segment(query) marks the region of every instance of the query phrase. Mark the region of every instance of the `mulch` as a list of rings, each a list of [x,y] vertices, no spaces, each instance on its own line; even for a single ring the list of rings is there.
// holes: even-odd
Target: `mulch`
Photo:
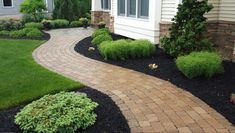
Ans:
[[[25,40],[49,40],[50,38],[50,34],[46,33],[47,32],[42,31],[44,35],[41,37],[11,37],[7,35],[2,36],[4,35],[0,35],[0,39],[18,39],[22,40],[20,39]]]
[[[235,124],[235,104],[230,102],[230,95],[235,92],[235,63],[228,61],[224,61],[223,64],[225,72],[223,74],[217,75],[209,79],[202,77],[191,79],[186,78],[177,68],[175,64],[175,60],[169,56],[161,49],[156,46],[156,53],[152,56],[147,58],[133,59],[129,59],[125,61],[115,60],[104,60],[100,54],[96,47],[95,51],[88,51],[88,47],[94,47],[91,43],[92,37],[87,37],[79,42],[74,49],[79,53],[89,58],[111,64],[119,66],[141,72],[150,75],[154,76],[161,79],[166,80],[179,87],[190,92],[194,95],[199,98],[220,113],[227,119],[232,123]],[[156,63],[159,67],[155,70],[152,70],[147,66],[152,63]],[[113,34],[112,36],[114,40],[125,38],[125,37]]]
[[[130,133],[130,129],[128,125],[127,121],[116,104],[115,103],[108,95],[101,93],[101,92],[94,89],[87,87],[83,87],[85,88],[78,89],[77,92],[79,92],[86,93],[88,97],[99,104],[99,105],[95,110],[97,117],[96,123],[92,126],[85,130],[76,131],[79,133],[126,133]],[[0,132],[13,132],[20,133],[22,132],[17,125],[14,124],[14,116],[26,105],[19,105],[19,106],[6,110],[0,111]]]

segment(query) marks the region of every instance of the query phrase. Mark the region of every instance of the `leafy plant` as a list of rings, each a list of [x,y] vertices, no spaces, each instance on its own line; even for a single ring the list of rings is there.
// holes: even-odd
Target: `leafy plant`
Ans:
[[[44,19],[48,19],[50,18],[46,15],[44,14],[46,13],[37,13],[36,16],[37,16],[36,19],[38,20],[35,20],[35,17],[31,14],[24,14],[22,17],[22,21],[25,25],[25,23],[34,22],[40,22]]]
[[[83,27],[86,28],[87,28],[89,22],[87,18],[80,18],[79,21],[82,22]]]
[[[25,35],[28,37],[42,37],[44,34],[38,29],[34,28]]]
[[[11,31],[10,33],[10,37],[17,38],[23,37],[26,36],[26,32],[22,29],[22,30]]]
[[[10,31],[9,31],[4,30],[0,31],[0,36],[8,36],[10,33]]]
[[[39,22],[40,21],[38,15],[39,15],[43,13],[43,11],[47,9],[45,4],[44,1],[45,0],[25,0],[23,1],[25,2],[21,3],[20,8],[20,12],[24,14],[28,14],[33,16],[36,22]]]
[[[113,40],[111,36],[108,34],[102,34],[98,36],[93,39],[91,43],[94,45],[98,45],[105,41],[112,41]]]
[[[182,4],[179,4],[178,9],[177,15],[172,19],[174,21],[171,26],[169,30],[171,35],[161,38],[160,43],[161,41],[161,45],[168,54],[174,57],[176,57],[180,55],[185,55],[191,53],[192,51],[211,50],[212,50],[212,46],[208,39],[204,35],[206,31],[206,17],[204,17],[204,14],[210,11],[213,7],[213,6],[208,4],[208,0],[183,0]]]
[[[53,11],[53,18],[56,19],[66,19],[70,21],[77,20],[82,17],[86,17],[87,15],[86,13],[90,12],[91,5],[91,1],[89,0],[62,0],[64,1],[58,0],[56,0],[54,1],[55,7]]]
[[[69,27],[69,21],[65,19],[58,19],[50,21],[50,24],[52,28],[64,28]]]
[[[122,39],[120,40],[108,42],[103,42],[98,46],[100,54],[105,58],[105,60],[109,59],[119,60],[117,59],[124,60],[125,60],[129,58],[137,58],[151,56],[155,51],[155,46],[150,42],[146,40],[138,40],[132,41],[134,40],[128,40]]]
[[[2,19],[4,20],[0,20],[0,30],[7,30],[8,31],[21,29],[23,26],[21,21],[20,20],[10,19]]]
[[[92,37],[93,39],[98,36],[104,34],[110,34],[110,32],[108,28],[101,28],[103,29],[98,29],[93,32]]]
[[[72,133],[79,129],[85,129],[95,123],[97,115],[95,114],[94,109],[99,105],[91,100],[92,99],[87,98],[85,94],[80,94],[73,92],[62,92],[54,95],[46,95],[38,100],[33,102],[22,109],[15,117],[15,123],[20,126],[21,129],[25,132],[32,132],[49,133],[53,133],[57,132],[61,133],[64,132],[68,133]]]
[[[31,22],[30,23],[26,23],[25,26],[27,28],[32,28],[43,29],[43,25],[41,23]]]
[[[223,72],[223,68],[222,61],[221,57],[216,53],[212,52],[192,52],[191,54],[184,56],[179,56],[176,60],[176,64],[178,68],[183,74],[189,78],[192,78],[200,76],[204,76],[209,78],[216,74],[221,73]]]
[[[81,27],[83,25],[82,22],[78,21],[73,21],[70,23],[70,27]]]

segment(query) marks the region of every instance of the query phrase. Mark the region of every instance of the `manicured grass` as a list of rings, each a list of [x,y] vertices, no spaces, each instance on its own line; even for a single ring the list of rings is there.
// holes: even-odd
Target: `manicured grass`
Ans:
[[[63,90],[67,91],[79,88],[83,87],[80,83],[76,82],[64,77],[57,74],[49,71],[36,63],[33,59],[32,54],[33,50],[46,41],[26,40],[14,40],[0,39],[0,110],[8,108],[22,103],[31,101],[35,99],[39,98],[45,94],[58,92]]]

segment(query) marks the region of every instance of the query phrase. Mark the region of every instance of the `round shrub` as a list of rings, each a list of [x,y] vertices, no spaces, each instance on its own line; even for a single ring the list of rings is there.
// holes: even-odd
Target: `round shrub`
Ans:
[[[92,37],[93,39],[98,36],[104,34],[110,34],[110,33],[109,29],[105,28],[101,28],[103,29],[98,29],[93,32]]]
[[[102,34],[98,36],[93,39],[92,42],[93,45],[98,45],[105,41],[112,41],[113,40],[111,36],[108,34]]]
[[[43,25],[41,23],[29,22],[31,23],[26,23],[25,26],[27,28],[32,28],[43,29]]]
[[[40,99],[31,103],[23,108],[15,117],[15,123],[20,126],[21,129],[25,132],[31,132],[50,133],[54,133],[58,132],[60,133],[64,132],[68,133],[72,133],[79,129],[85,129],[95,123],[97,115],[95,114],[94,109],[99,105],[91,100],[92,99],[87,98],[85,94],[78,93],[72,92],[62,92],[54,95],[46,95]]]
[[[130,55],[132,58],[141,57],[146,57],[150,56],[154,53],[156,49],[155,47],[150,41],[146,40],[136,40],[131,42],[130,51]]]
[[[58,19],[50,21],[51,28],[65,28],[69,27],[69,21],[64,19]]]
[[[204,76],[209,78],[216,74],[221,73],[223,72],[223,68],[222,61],[221,57],[216,53],[212,52],[193,52],[190,54],[185,56],[181,56],[176,59],[176,64],[178,68],[186,77],[191,78],[197,77],[200,76]]]
[[[43,33],[38,29],[35,28],[33,29],[26,34],[27,37],[42,37],[43,35]]]
[[[73,21],[70,23],[70,27],[82,27],[83,25],[81,21]]]

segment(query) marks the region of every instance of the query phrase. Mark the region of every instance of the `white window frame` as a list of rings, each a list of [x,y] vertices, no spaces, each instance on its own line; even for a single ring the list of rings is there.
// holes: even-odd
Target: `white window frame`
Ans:
[[[110,11],[111,9],[111,0],[107,0],[108,4],[108,8],[103,7],[105,6],[105,0],[101,0],[100,3],[101,1],[101,6],[102,10],[106,11]]]
[[[2,0],[2,4],[3,8],[13,8],[14,6],[13,0],[11,0],[12,5],[10,6],[4,6],[4,0]]]
[[[130,0],[126,0],[127,2],[127,16],[129,17],[133,17],[134,19],[137,15],[138,14],[137,11],[138,7],[137,9],[138,3],[137,1],[139,0],[134,0],[136,1],[135,10],[135,15],[131,14],[130,13]]]
[[[120,14],[120,9],[119,0],[116,1],[118,1],[117,4],[117,16],[120,17],[126,17],[131,18],[142,19],[144,20],[149,19],[150,5],[150,0],[149,0],[148,11],[148,16],[141,16],[141,9],[140,5],[141,7],[140,2],[141,4],[140,0],[136,0],[136,14],[134,15],[130,15],[129,12],[130,8],[129,10],[130,7],[129,6],[130,0],[125,0],[125,14]]]

